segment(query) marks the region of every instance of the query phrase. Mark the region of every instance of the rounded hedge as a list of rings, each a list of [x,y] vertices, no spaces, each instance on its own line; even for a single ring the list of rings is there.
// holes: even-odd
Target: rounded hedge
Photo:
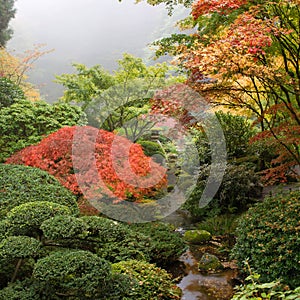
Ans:
[[[300,190],[283,195],[277,195],[266,199],[249,210],[240,220],[237,229],[237,242],[232,251],[233,257],[237,259],[242,268],[246,259],[255,272],[260,273],[262,281],[272,281],[278,279],[294,288],[300,285],[300,254],[299,250],[300,246]]]
[[[54,240],[69,239],[79,237],[83,232],[87,231],[87,227],[82,219],[71,216],[62,215],[58,215],[44,221],[40,227],[43,232],[44,236],[48,239]]]
[[[112,269],[114,273],[120,274],[124,274],[136,280],[140,284],[135,288],[130,290],[129,289],[125,299],[154,300],[160,300],[181,299],[181,292],[180,288],[175,285],[170,274],[169,274],[163,269],[159,268],[152,264],[142,261],[132,260],[127,261],[122,261],[118,263],[112,265]]]
[[[55,216],[60,215],[67,216],[71,215],[71,211],[67,206],[58,204],[53,202],[41,201],[34,202],[29,202],[18,206],[13,208],[7,215],[4,221],[7,225],[7,234],[12,235],[29,235],[34,237],[39,236],[40,232],[40,228],[43,222]]]
[[[161,147],[158,143],[151,141],[141,140],[137,142],[137,143],[141,145],[146,156],[152,156],[156,154],[164,155],[164,153]]]
[[[36,257],[40,250],[42,245],[41,242],[34,238],[33,238],[26,236],[10,236],[0,242],[0,259],[3,258],[7,259],[12,258],[21,258],[19,259],[30,257]]]
[[[75,215],[79,214],[76,198],[73,194],[59,183],[57,179],[50,175],[46,172],[39,169],[20,165],[14,165],[0,164],[0,219],[4,217],[12,208],[28,202],[45,201],[58,203],[69,207]]]
[[[79,296],[88,298],[92,298],[93,295],[100,293],[104,290],[110,279],[110,271],[111,273],[110,265],[107,261],[88,251],[78,250],[58,251],[53,253],[48,256],[37,261],[33,271],[33,278],[39,281],[48,283],[56,292],[56,294],[61,293],[65,293],[71,296]]]
[[[162,267],[170,265],[176,261],[183,254],[187,247],[183,239],[178,232],[175,232],[171,225],[165,223],[159,222],[147,222],[149,223],[133,224],[128,227],[134,232],[136,233],[142,234],[149,237],[149,241],[146,245],[144,252],[148,251],[148,255],[151,263],[154,263]]]

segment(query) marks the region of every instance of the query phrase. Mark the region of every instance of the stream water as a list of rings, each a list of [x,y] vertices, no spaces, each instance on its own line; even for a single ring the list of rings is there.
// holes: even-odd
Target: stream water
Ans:
[[[182,296],[182,300],[221,300],[230,299],[233,293],[233,289],[230,282],[235,275],[235,271],[230,269],[220,272],[216,273],[202,274],[198,271],[198,261],[190,250],[188,250],[180,257],[180,261],[184,263],[186,275],[182,279],[178,285],[182,290],[183,294]]]
[[[232,280],[237,277],[237,269],[226,268],[221,272],[202,274],[198,269],[198,262],[203,253],[201,247],[191,247],[186,252],[182,254],[179,260],[181,264],[179,269],[183,270],[184,275],[178,285],[181,289],[183,293],[182,300],[228,300],[232,298],[233,292]],[[179,232],[193,228],[193,223],[185,211],[178,210],[173,213],[164,219],[164,221],[176,227]],[[178,270],[174,272],[180,273]]]

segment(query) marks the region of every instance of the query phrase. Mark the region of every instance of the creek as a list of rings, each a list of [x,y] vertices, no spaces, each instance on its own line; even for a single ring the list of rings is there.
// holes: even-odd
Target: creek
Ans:
[[[220,300],[231,299],[233,292],[233,288],[231,282],[236,275],[236,270],[229,269],[224,271],[215,273],[201,274],[198,269],[198,261],[195,257],[191,250],[188,250],[180,257],[180,261],[184,264],[185,268],[185,274],[186,274],[178,284],[178,285],[182,290],[183,294],[182,296],[182,300]]]
[[[215,272],[201,273],[198,269],[198,264],[200,259],[204,252],[213,250],[213,247],[206,245],[200,246],[190,245],[190,247],[183,253],[179,259],[179,265],[174,267],[171,271],[175,277],[179,276],[182,278],[178,284],[182,291],[182,300],[228,300],[232,298],[233,292],[233,283],[237,277],[237,268],[233,263],[223,262],[224,270]],[[183,211],[178,210],[164,219],[164,221],[177,227],[179,231],[183,231],[193,229],[194,224],[192,223],[187,214]]]

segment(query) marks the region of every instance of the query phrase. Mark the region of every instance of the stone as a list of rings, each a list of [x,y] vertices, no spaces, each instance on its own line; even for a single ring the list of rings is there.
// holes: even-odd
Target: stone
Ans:
[[[209,271],[213,271],[222,270],[223,268],[223,266],[219,259],[214,255],[208,253],[204,253],[200,260],[198,265],[198,269],[201,271],[205,271],[205,272]]]
[[[202,230],[187,230],[184,234],[184,240],[192,244],[201,244],[210,240],[211,239],[211,235],[208,231]]]

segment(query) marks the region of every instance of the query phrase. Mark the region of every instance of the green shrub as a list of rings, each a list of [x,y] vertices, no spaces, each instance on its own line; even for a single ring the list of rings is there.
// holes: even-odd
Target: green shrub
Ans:
[[[149,237],[149,242],[144,246],[146,246],[144,251],[147,252],[150,259],[150,262],[158,264],[160,266],[165,266],[171,264],[179,258],[182,253],[186,250],[186,246],[181,236],[176,232],[173,229],[170,225],[164,223],[154,222],[149,223],[133,224],[129,227],[136,232],[144,235]]]
[[[122,274],[111,274],[110,280],[106,284],[98,287],[100,292],[96,291],[94,295],[89,296],[89,294],[83,296],[80,294],[71,296],[70,289],[65,289],[63,294],[56,290],[53,286],[48,284],[48,282],[43,282],[35,279],[26,279],[22,281],[18,281],[14,283],[11,283],[6,287],[0,291],[0,300],[53,300],[66,299],[73,300],[94,299],[101,300],[99,299],[108,300],[122,300],[129,299],[125,297],[129,290],[133,289],[137,286],[137,282],[134,279],[134,281],[127,276]]]
[[[128,291],[125,299],[154,300],[160,300],[181,299],[181,291],[174,283],[171,278],[171,275],[164,270],[146,262],[140,261],[132,260],[130,261],[120,262],[112,265],[113,272],[118,273],[125,274],[136,280],[139,283],[137,287]]]
[[[47,219],[41,224],[40,228],[43,232],[45,238],[53,240],[57,240],[74,238],[79,236],[83,234],[87,229],[87,227],[82,219],[71,216],[62,215],[58,215],[52,218]]]
[[[202,166],[200,170],[197,184],[195,189],[191,193],[188,199],[183,206],[183,209],[187,209],[196,220],[200,220],[222,214],[230,214],[237,211],[244,211],[260,197],[262,189],[258,176],[254,172],[252,168],[249,168],[245,165],[232,165],[228,164],[221,184],[217,192],[214,197],[207,206],[199,208],[199,203],[210,171],[210,167],[206,165]]]
[[[300,240],[300,223],[299,219],[300,211],[300,192],[296,191],[286,195],[277,195],[266,199],[249,210],[240,220],[236,232],[237,238],[237,242],[232,251],[233,256],[238,261],[241,268],[246,259],[255,272],[261,274],[261,279],[266,282],[279,279],[284,283],[289,285],[294,288],[300,285],[300,254],[299,250]]]
[[[0,139],[0,162],[2,162],[11,155],[17,151],[30,145],[38,143],[42,138],[59,129],[65,126],[69,126],[85,124],[86,122],[80,107],[62,103],[49,104],[44,101],[39,101],[33,102],[23,99],[7,107],[0,109],[0,130],[1,134]]]
[[[41,201],[55,202],[59,204],[68,206],[74,214],[79,214],[79,212],[76,201],[76,197],[68,190],[64,187],[52,176],[46,172],[39,169],[25,166],[0,164],[0,219],[4,217],[12,208],[28,202]]]
[[[86,251],[79,250],[75,251],[61,251],[55,252],[44,258],[38,260],[34,267],[33,276],[36,280],[46,283],[55,291],[57,295],[62,294],[70,297],[74,296],[81,297],[85,297],[88,299],[95,299],[95,296],[101,295],[110,279],[110,273],[111,271],[109,263],[96,255]]]
[[[51,202],[43,201],[37,201],[35,202],[29,202],[18,206],[13,208],[7,215],[4,221],[7,225],[7,234],[12,235],[27,235],[37,237],[41,235],[40,227],[44,221],[54,216],[58,215],[62,215],[67,216],[72,214],[70,210],[67,206]]]
[[[221,111],[217,111],[216,115],[222,128],[226,144],[226,149],[227,155],[229,160],[235,160],[239,158],[247,156],[249,151],[249,140],[255,133],[247,119],[241,116],[233,115],[229,113],[225,113]],[[196,145],[198,150],[200,162],[204,164],[206,163],[211,164],[211,155],[212,149],[210,149],[210,145],[206,133],[197,129],[196,129],[192,131],[195,138]]]
[[[86,249],[111,262],[117,262],[130,259],[142,259],[149,260],[149,256],[147,246],[149,238],[141,234],[132,231],[125,225],[121,223],[101,217],[93,216],[86,216],[79,218],[58,216],[47,220],[42,224],[41,228],[46,238],[54,240],[60,244],[70,248],[79,248]]]
[[[170,264],[177,259],[184,251],[186,247],[180,235],[173,230],[168,224],[158,223],[133,224],[129,226],[120,222],[101,217],[93,216],[85,216],[80,218],[76,218],[69,216],[57,216],[43,222],[41,228],[45,237],[51,239],[58,241],[69,247],[80,247],[88,249],[103,258],[113,263],[119,261],[136,259],[154,262],[162,266]]]
[[[208,218],[198,224],[197,227],[202,230],[205,230],[216,236],[219,235],[225,235],[234,234],[236,228],[238,215],[237,216],[233,214],[231,215],[227,214],[225,215],[221,215]]]
[[[164,153],[161,147],[158,143],[152,141],[140,140],[137,143],[141,145],[146,156],[152,156],[156,154],[164,155]]]
[[[249,144],[249,139],[253,136],[255,132],[252,128],[251,123],[245,118],[241,116],[237,115],[233,115],[230,113],[225,113],[221,111],[217,111],[216,115],[222,127],[226,142],[227,155],[231,158],[236,158],[241,157],[246,155],[248,150]]]
[[[149,242],[149,238],[138,233],[134,233],[129,231],[127,235],[122,239],[117,240],[105,243],[97,247],[96,252],[99,256],[113,263],[133,259],[149,261],[150,260],[148,248]]]
[[[25,97],[24,93],[20,87],[7,78],[3,77],[0,77],[0,109],[4,108],[2,107],[7,107],[11,105],[16,102],[16,101],[21,99],[25,99]]]
[[[49,288],[46,284],[44,285],[35,282],[30,279],[27,279],[23,281],[18,281],[14,283],[10,283],[9,285],[0,291],[0,300],[56,300],[61,299],[56,296],[53,291],[49,290]]]
[[[102,244],[112,242],[122,241],[126,236],[130,234],[130,231],[126,225],[120,222],[109,219],[103,217],[93,216],[84,216],[80,218],[84,223],[87,228],[88,233],[87,237],[93,238],[97,237]]]
[[[260,275],[254,273],[246,278],[247,285],[242,285],[236,288],[236,291],[232,299],[233,300],[266,300],[270,299],[275,300],[279,300],[283,299],[290,300],[300,300],[300,287],[293,290],[289,290],[285,289],[285,287],[281,285],[279,280],[265,283],[260,283],[259,281]]]
[[[57,216],[53,218],[45,220],[41,226],[44,236],[49,239],[54,241],[62,246],[69,248],[86,249],[111,262],[117,262],[130,259],[139,259],[150,260],[148,247],[150,239],[149,237],[135,231],[131,230],[128,226],[123,223],[96,216],[86,216],[79,218],[75,218],[71,216]]]
[[[0,242],[0,260],[2,259],[17,258],[22,259],[20,258],[34,257],[38,254],[40,250],[42,245],[39,241],[34,238],[32,238],[25,236],[10,236]]]

